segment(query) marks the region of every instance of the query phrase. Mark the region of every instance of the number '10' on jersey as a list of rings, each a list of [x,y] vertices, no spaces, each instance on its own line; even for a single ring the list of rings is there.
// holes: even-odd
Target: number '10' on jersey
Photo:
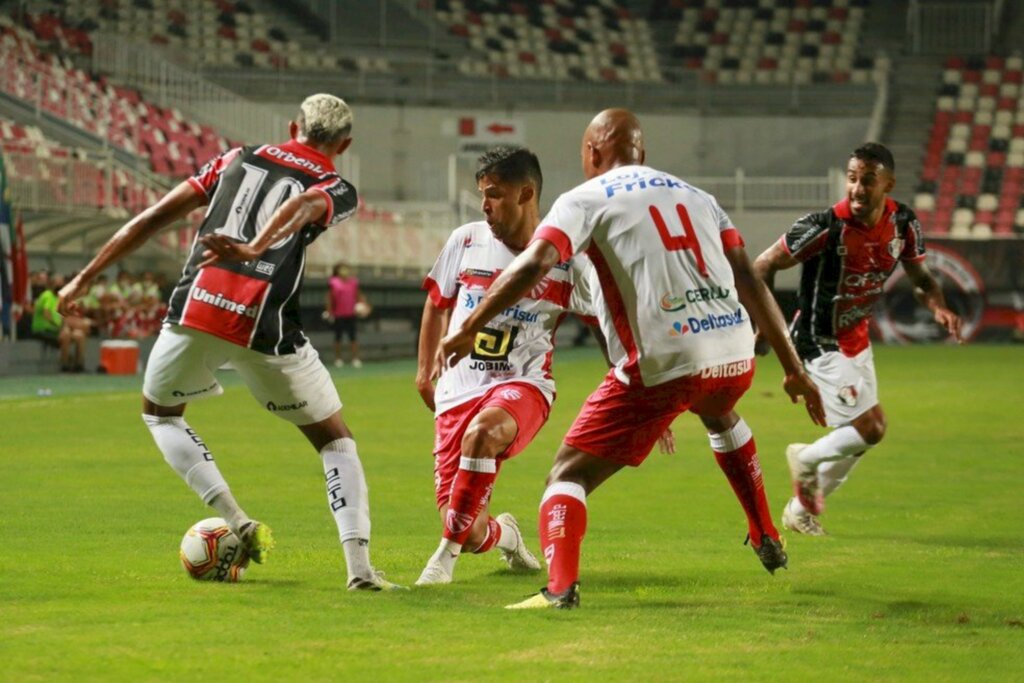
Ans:
[[[299,296],[305,265],[305,248],[329,227],[350,217],[358,207],[356,189],[338,175],[330,159],[315,149],[292,140],[287,143],[234,148],[211,161],[188,180],[192,187],[209,198],[209,206],[180,278],[171,296],[166,322],[197,329],[260,352],[270,354],[292,353],[308,341],[301,330]],[[291,236],[271,245],[258,260],[244,263],[223,263],[198,270],[204,250],[197,237],[217,233],[245,243],[253,239],[283,202],[311,189],[322,193],[327,201],[327,213]]]

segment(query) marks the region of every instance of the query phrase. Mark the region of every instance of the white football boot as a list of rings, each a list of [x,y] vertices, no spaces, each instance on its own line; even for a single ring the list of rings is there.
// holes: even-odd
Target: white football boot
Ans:
[[[793,510],[793,502],[797,500],[794,498],[788,502],[783,511],[782,516],[782,524],[787,529],[802,534],[812,536],[824,536],[828,535],[821,525],[816,516],[805,511],[797,512]]]
[[[537,559],[526,546],[516,519],[512,514],[506,512],[498,515],[495,520],[504,527],[512,529],[516,540],[516,547],[512,550],[507,550],[500,548],[502,558],[510,569],[517,571],[537,571],[542,567]]]

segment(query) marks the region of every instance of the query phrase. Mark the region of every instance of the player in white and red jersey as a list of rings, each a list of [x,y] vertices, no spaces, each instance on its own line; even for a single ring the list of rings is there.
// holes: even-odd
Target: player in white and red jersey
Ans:
[[[213,372],[230,362],[260,404],[274,414],[296,425],[321,455],[327,483],[327,497],[345,553],[349,590],[389,590],[396,587],[371,566],[368,553],[370,526],[367,486],[352,434],[342,419],[340,398],[330,376],[301,330],[298,302],[304,271],[306,246],[327,229],[354,213],[357,203],[355,188],[337,174],[332,161],[351,145],[352,111],[342,99],[321,93],[305,99],[286,143],[237,148],[220,155],[118,231],[89,264],[60,293],[61,310],[74,310],[94,277],[160,231],[203,205],[209,207],[171,300],[164,325],[149,358],[143,389],[143,418],[166,461],[205,503],[215,508],[245,544],[251,558],[261,564],[274,544],[268,526],[251,519],[237,503],[204,442],[182,417],[188,402],[223,393]]]
[[[819,536],[826,534],[817,518],[824,509],[824,497],[837,490],[864,453],[883,439],[887,420],[878,401],[877,384],[868,329],[875,303],[883,294],[885,282],[900,264],[914,286],[914,294],[956,341],[960,341],[961,318],[947,308],[941,288],[924,263],[925,251],[920,225],[912,209],[888,197],[895,184],[894,160],[889,149],[877,143],[868,143],[853,151],[847,163],[847,197],[825,211],[809,214],[799,219],[781,239],[757,258],[754,271],[771,287],[776,272],[802,264],[798,311],[791,327],[793,341],[807,370],[822,392],[828,425],[835,430],[811,444],[791,444],[786,452],[796,494],[786,505],[782,518],[784,527],[803,534]]]
[[[443,353],[457,359],[469,353],[474,337],[490,319],[546,275],[552,266],[584,252],[594,264],[604,303],[596,310],[614,367],[585,404],[557,454],[540,507],[539,532],[549,571],[549,583],[539,594],[511,608],[574,607],[579,604],[578,581],[579,552],[586,526],[586,496],[622,467],[642,464],[656,441],[680,413],[690,410],[705,423],[714,454],[747,514],[750,542],[768,571],[786,566],[787,558],[769,513],[751,430],[732,408],[751,384],[753,371],[752,317],[775,347],[786,372],[785,387],[794,401],[803,396],[813,420],[823,422],[818,392],[803,370],[787,336],[782,317],[766,287],[753,276],[738,232],[712,197],[669,174],[644,165],[643,137],[637,117],[625,110],[605,110],[592,121],[584,134],[581,152],[585,183],[559,197],[535,233],[532,243],[503,274],[462,326],[442,341]]]
[[[428,294],[421,325],[417,386],[426,405],[435,411],[435,485],[437,502],[444,528],[440,546],[430,559],[416,585],[450,583],[458,554],[465,548],[480,554],[497,546],[510,568],[537,570],[541,565],[526,547],[514,516],[504,513],[492,518],[488,513],[489,499],[502,462],[524,450],[547,419],[556,389],[551,373],[554,333],[567,312],[589,313],[586,274],[578,264],[560,263],[523,298],[503,310],[476,334],[471,353],[434,380],[440,369],[438,347],[443,329],[457,330],[485,296],[487,290],[529,242],[538,223],[542,174],[536,155],[522,147],[498,147],[479,158],[477,176],[485,220],[466,224],[455,229],[423,284]]]

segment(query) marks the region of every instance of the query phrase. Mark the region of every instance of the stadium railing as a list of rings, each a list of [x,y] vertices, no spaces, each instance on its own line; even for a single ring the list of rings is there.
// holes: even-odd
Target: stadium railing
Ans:
[[[487,78],[467,76],[458,72],[457,64],[449,60],[396,56],[391,59],[391,73],[329,73],[293,70],[251,70],[229,69],[205,70],[204,75],[217,82],[228,83],[260,100],[290,100],[301,97],[313,88],[326,89],[365,102],[486,107],[539,107],[545,109],[590,109],[607,102],[654,111],[702,110],[720,113],[749,113],[754,107],[760,114],[799,112],[805,115],[833,114],[852,115],[869,114],[878,88],[877,84],[792,84],[785,86],[757,85],[719,85],[704,83],[697,73],[683,70],[665,70],[666,82],[658,85],[631,83],[598,83],[570,80],[534,80],[507,78],[496,75]]]
[[[114,35],[95,34],[92,64],[94,71],[108,74],[139,89],[161,106],[177,108],[190,114],[232,138],[247,141],[275,140],[287,132],[288,120],[267,107],[261,106],[203,78],[191,71],[162,58],[151,48]]]
[[[907,16],[907,28],[914,54],[946,55],[952,53],[987,53],[991,50],[994,38],[999,29],[1004,4],[1003,0],[979,2],[930,2],[926,0],[911,0]]]

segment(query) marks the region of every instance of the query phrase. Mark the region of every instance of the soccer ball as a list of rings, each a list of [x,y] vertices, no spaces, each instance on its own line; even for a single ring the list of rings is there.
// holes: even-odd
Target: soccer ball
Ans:
[[[369,316],[372,311],[372,306],[368,303],[364,301],[360,301],[355,304],[354,308],[354,312],[357,318],[365,318]]]
[[[241,579],[249,563],[249,557],[241,541],[231,530],[223,518],[216,517],[202,520],[193,525],[186,533],[181,542],[180,549],[180,560],[187,573],[196,580],[229,582],[236,582]]]

